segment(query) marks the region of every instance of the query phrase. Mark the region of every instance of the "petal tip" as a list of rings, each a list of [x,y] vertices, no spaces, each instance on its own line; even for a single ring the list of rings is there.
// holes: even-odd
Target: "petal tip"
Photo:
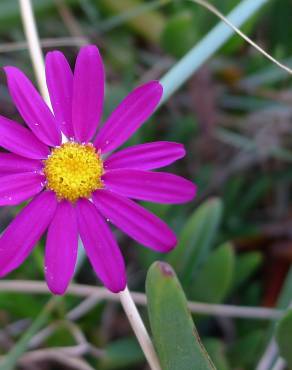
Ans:
[[[93,57],[97,57],[101,58],[101,55],[99,49],[96,45],[92,44],[90,44],[82,47],[79,52],[77,58],[81,56]]]
[[[164,251],[163,252],[163,253],[167,253],[172,251],[177,245],[177,238],[175,234],[174,234],[173,238],[170,241],[168,245],[166,245],[166,247]]]
[[[12,73],[15,74],[13,73],[20,75],[18,74],[24,75],[24,73],[18,68],[14,66],[12,66],[6,65],[8,66],[4,66],[3,69],[5,72],[7,77],[10,77]]]
[[[127,284],[126,279],[124,279],[119,282],[115,282],[117,283],[110,286],[108,284],[107,288],[113,293],[119,293],[125,290]]]
[[[196,197],[197,193],[197,185],[190,181],[185,179],[185,197],[184,201],[180,202],[183,203],[188,202],[192,200]]]
[[[196,197],[198,188],[196,184],[192,183],[192,187],[190,200],[191,200]]]
[[[64,295],[66,293],[67,287],[58,287],[52,286],[48,283],[47,282],[48,287],[52,294],[60,296]]]
[[[162,96],[163,92],[163,86],[160,82],[159,80],[151,80],[153,81],[149,81],[147,85],[147,83],[146,82],[146,86],[148,85],[148,87],[151,86],[157,93],[159,97],[159,101]]]

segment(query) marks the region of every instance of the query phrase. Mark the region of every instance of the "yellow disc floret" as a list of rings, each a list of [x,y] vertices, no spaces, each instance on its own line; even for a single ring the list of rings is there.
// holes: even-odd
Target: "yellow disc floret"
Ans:
[[[50,156],[44,162],[44,172],[47,182],[47,188],[55,192],[59,200],[64,199],[74,202],[79,198],[88,198],[95,190],[103,187],[101,179],[103,172],[103,164],[100,156],[96,151],[92,144],[86,144],[84,145],[72,142],[67,142],[58,147],[53,149]]]

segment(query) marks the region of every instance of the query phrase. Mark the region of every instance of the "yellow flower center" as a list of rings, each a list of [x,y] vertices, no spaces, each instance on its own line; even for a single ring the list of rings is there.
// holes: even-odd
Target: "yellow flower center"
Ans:
[[[103,187],[101,179],[103,172],[103,164],[100,156],[96,151],[92,144],[86,144],[84,145],[72,142],[67,142],[58,147],[53,149],[50,156],[44,162],[44,172],[47,182],[47,188],[55,192],[59,200],[64,199],[74,202],[79,198],[88,198],[95,190]]]

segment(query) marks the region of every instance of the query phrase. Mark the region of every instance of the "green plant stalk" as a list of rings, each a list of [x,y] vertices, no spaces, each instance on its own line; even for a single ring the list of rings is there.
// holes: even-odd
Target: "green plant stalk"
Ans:
[[[169,99],[170,96],[184,84],[189,77],[205,62],[234,34],[234,30],[232,29],[222,21],[221,21],[196,45],[177,63],[160,79],[164,89],[164,92],[161,104]],[[269,1],[267,0],[243,0],[240,4],[233,9],[227,16],[228,20],[237,27],[239,27],[245,23],[250,17],[264,5]]]
[[[13,347],[11,351],[7,354],[2,362],[0,362],[0,370],[12,370],[16,368],[16,364],[18,360],[21,356],[27,349],[28,344],[30,340],[41,327],[47,322],[52,311],[62,298],[63,297],[52,297],[45,306],[37,317],[32,324],[19,340]]]

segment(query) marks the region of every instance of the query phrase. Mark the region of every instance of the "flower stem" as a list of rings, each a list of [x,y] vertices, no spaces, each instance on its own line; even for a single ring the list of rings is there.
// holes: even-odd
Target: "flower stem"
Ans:
[[[48,106],[51,108],[51,104],[47,87],[46,83],[45,72],[45,68],[43,56],[39,40],[38,32],[36,26],[35,20],[32,7],[31,0],[19,0],[20,10],[26,38],[27,39],[29,51],[34,70],[39,88],[42,95]]]
[[[151,369],[154,370],[161,370],[157,356],[151,340],[142,320],[140,316],[136,306],[129,291],[128,287],[126,287],[125,290],[119,293],[121,303],[130,323],[137,338],[147,360]]]
[[[45,68],[43,56],[41,48],[32,6],[31,0],[19,0],[21,15],[29,49],[30,55],[40,91],[47,104],[51,109],[51,103],[46,83],[45,72]],[[123,307],[127,315],[131,325],[152,370],[161,370],[153,345],[145,327],[127,287],[124,291],[120,293],[120,299]]]
[[[28,43],[28,47],[32,64],[33,66],[39,89],[43,98],[50,109],[53,110],[52,107],[48,90],[46,82],[45,69],[45,65],[39,37],[37,29],[32,5],[31,0],[19,0],[20,10],[26,38]],[[62,132],[62,143],[66,142],[68,141],[64,134]]]

